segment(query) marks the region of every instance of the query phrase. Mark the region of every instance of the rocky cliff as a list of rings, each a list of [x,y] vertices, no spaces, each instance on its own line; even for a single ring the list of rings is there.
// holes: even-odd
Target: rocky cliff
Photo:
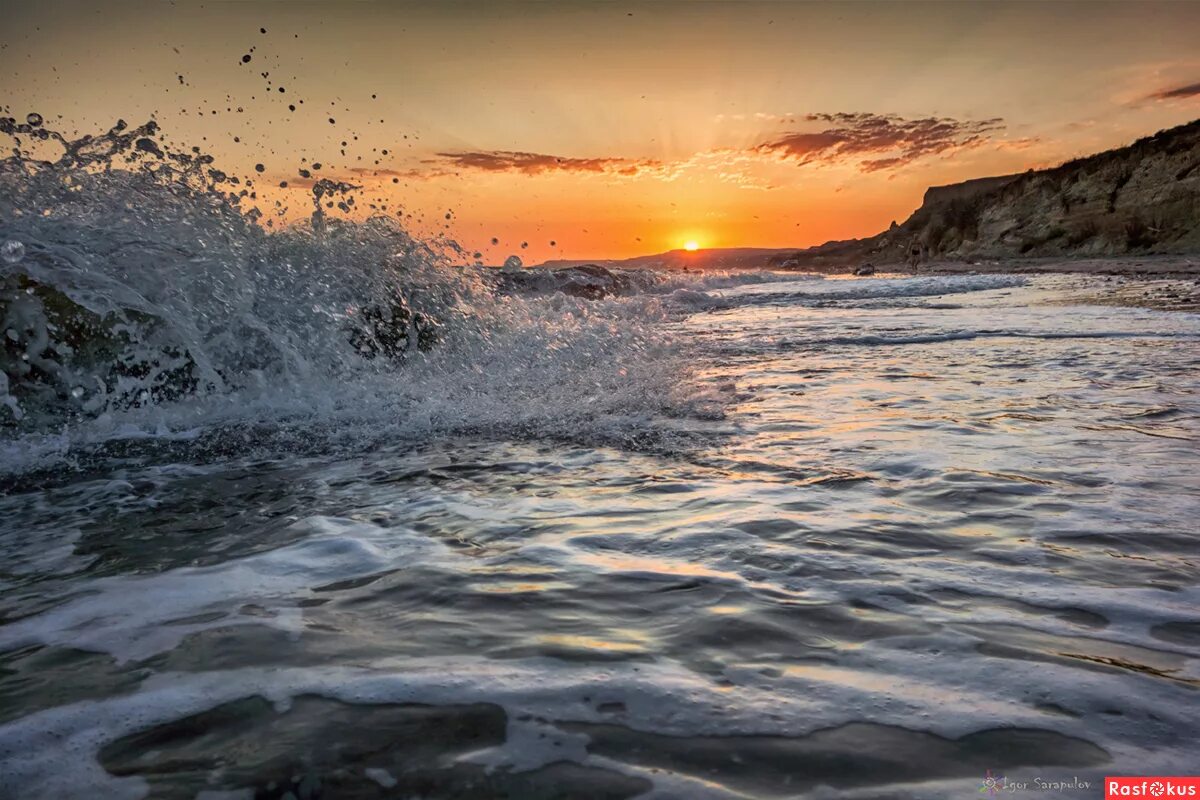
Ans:
[[[873,238],[860,241],[864,257],[886,263],[949,259],[1119,255],[1141,253],[1200,253],[1200,124],[1199,120],[1140,140],[1131,145],[1065,163],[1055,168],[929,189],[921,206],[907,221]]]

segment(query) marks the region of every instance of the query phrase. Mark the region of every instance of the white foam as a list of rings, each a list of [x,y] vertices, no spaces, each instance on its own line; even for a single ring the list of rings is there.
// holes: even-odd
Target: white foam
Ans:
[[[366,768],[363,773],[370,779],[379,785],[384,788],[392,788],[397,785],[398,781],[393,775],[386,770],[381,768]]]
[[[798,281],[790,288],[786,283],[746,284],[720,292],[722,297],[735,298],[745,304],[769,304],[805,305],[844,301],[931,297],[989,291],[1024,286],[1029,279],[1018,275],[965,275],[862,278],[816,281]]]

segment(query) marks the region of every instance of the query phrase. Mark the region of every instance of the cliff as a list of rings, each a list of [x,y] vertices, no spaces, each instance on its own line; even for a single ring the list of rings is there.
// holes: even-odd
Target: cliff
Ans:
[[[986,258],[1055,257],[1087,257],[1161,253],[1200,253],[1200,124],[1198,120],[1137,141],[1131,145],[1065,163],[1053,168],[929,189],[921,207],[903,223],[880,235],[854,243],[837,243],[844,250],[856,250],[863,259],[889,263]]]

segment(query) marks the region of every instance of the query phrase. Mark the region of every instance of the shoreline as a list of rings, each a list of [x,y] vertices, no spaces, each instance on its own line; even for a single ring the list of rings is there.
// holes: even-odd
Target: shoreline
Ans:
[[[1011,273],[1016,274],[1082,274],[1153,278],[1200,278],[1200,254],[1186,255],[1109,256],[1089,258],[982,259],[970,261],[946,261],[928,262],[914,267],[907,265],[883,265],[877,269],[892,269],[913,274]]]
[[[1029,259],[989,260],[974,262],[936,262],[904,270],[905,274],[916,275],[959,274],[1004,274],[1086,276],[1103,277],[1106,283],[1101,287],[1082,288],[1063,302],[1145,308],[1154,310],[1200,312],[1200,256],[1173,256],[1113,257],[1068,260],[1056,259]]]

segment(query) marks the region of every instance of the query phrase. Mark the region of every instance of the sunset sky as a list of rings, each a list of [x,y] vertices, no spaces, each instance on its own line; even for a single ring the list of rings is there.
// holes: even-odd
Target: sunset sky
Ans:
[[[173,142],[201,145],[228,171],[249,175],[262,162],[263,179],[300,209],[307,190],[295,173],[304,160],[322,162],[321,175],[351,180],[409,212],[418,231],[444,231],[494,264],[515,253],[529,263],[551,258],[625,257],[682,247],[801,246],[874,233],[913,211],[927,186],[1054,164],[1200,117],[1200,3],[851,3],[428,3],[148,3],[81,5],[46,3],[7,4],[0,44],[1,103],[18,118],[35,110],[57,129],[95,133],[122,117],[133,124],[155,117]]]

